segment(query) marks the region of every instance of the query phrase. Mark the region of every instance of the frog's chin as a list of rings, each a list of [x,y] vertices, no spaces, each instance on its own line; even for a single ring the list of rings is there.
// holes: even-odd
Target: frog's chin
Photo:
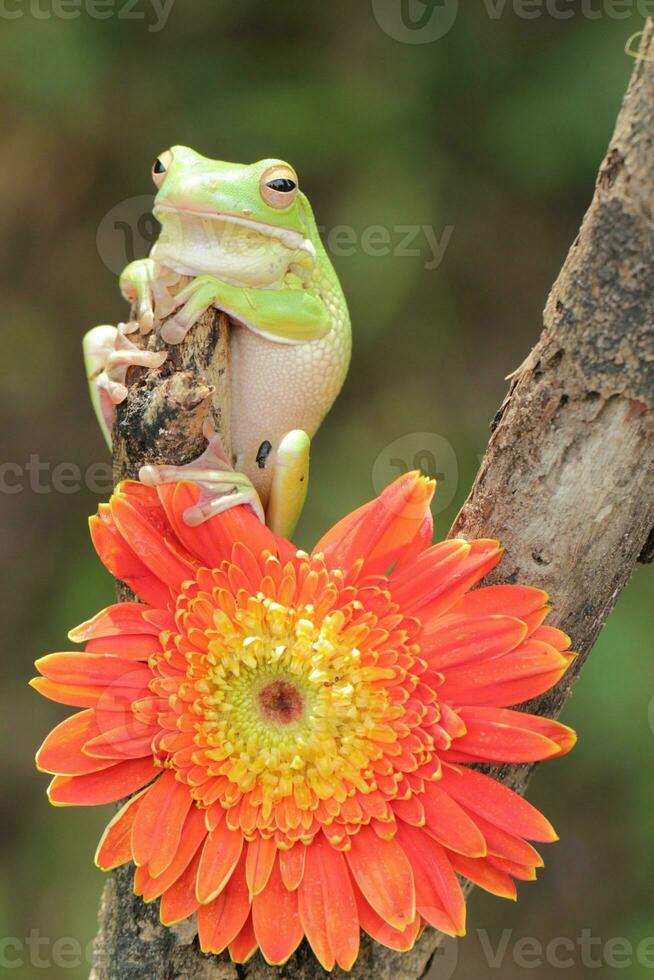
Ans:
[[[157,205],[153,213],[162,226],[162,231],[150,254],[152,258],[165,264],[181,275],[213,274],[233,282],[264,287],[281,280],[291,267],[312,268],[316,260],[316,251],[312,242],[293,229],[279,228],[250,218],[215,212],[203,212]]]

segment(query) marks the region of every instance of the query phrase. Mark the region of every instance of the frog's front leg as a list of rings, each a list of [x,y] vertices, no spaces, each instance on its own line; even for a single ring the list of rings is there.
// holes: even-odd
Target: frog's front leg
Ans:
[[[135,319],[143,335],[152,331],[155,322],[168,315],[175,307],[169,288],[179,281],[179,275],[164,268],[150,257],[133,261],[125,267],[120,276],[119,283],[122,295],[134,307]]]
[[[111,434],[116,406],[127,398],[126,374],[129,368],[133,366],[152,368],[160,367],[168,356],[166,352],[145,351],[130,341],[128,334],[133,333],[138,329],[138,324],[132,320],[129,324],[122,323],[116,327],[109,325],[96,326],[86,333],[83,339],[83,354],[92,402],[98,422],[108,445],[111,450]]]
[[[120,275],[119,284],[122,295],[134,308],[135,318],[139,325],[142,333],[148,333],[152,330],[154,323],[154,294],[157,275],[157,266],[153,259],[146,258],[136,260],[127,265]]]
[[[151,486],[187,480],[198,484],[202,492],[197,504],[184,513],[184,521],[191,526],[195,526],[222,512],[240,504],[249,505],[257,516],[276,533],[287,538],[292,535],[302,510],[308,485],[310,438],[303,430],[295,430],[287,433],[281,441],[275,454],[270,495],[265,513],[256,489],[247,476],[234,471],[226,457],[220,437],[208,423],[203,434],[208,440],[208,447],[197,460],[183,466],[153,465],[142,467],[139,474],[140,481]]]
[[[176,314],[164,323],[161,330],[161,337],[167,343],[176,344],[182,341],[191,327],[209,307],[216,306],[237,322],[242,323],[273,340],[300,343],[320,339],[329,332],[331,325],[329,311],[320,298],[304,289],[265,289],[235,286],[225,282],[212,275],[200,275],[178,292],[174,299],[174,307],[181,307]]]

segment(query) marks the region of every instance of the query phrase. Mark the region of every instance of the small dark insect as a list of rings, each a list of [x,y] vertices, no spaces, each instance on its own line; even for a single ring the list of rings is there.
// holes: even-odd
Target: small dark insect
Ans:
[[[259,468],[264,469],[266,464],[267,460],[272,448],[271,444],[268,440],[264,440],[261,444],[257,452],[256,461]]]

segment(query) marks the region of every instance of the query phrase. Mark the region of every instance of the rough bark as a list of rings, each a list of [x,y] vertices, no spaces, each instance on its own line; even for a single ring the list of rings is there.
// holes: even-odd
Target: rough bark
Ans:
[[[510,390],[493,423],[490,443],[471,493],[451,531],[466,538],[491,536],[501,538],[507,552],[492,580],[537,583],[555,598],[551,622],[572,635],[579,658],[557,688],[529,704],[529,710],[551,717],[558,715],[599,633],[638,560],[651,561],[654,551],[654,294],[654,47],[652,23],[648,21],[637,63],[607,156],[601,166],[594,198],[545,308],[543,333],[537,345],[511,379]],[[108,881],[102,903],[93,980],[265,978],[282,977],[309,980],[326,976],[304,943],[284,968],[269,968],[258,955],[242,968],[199,952],[192,922],[168,931],[158,925],[156,907],[147,907],[131,894],[131,869],[122,869]],[[201,421],[213,398],[217,410],[221,397],[210,393],[216,370],[225,372],[225,351],[214,353],[216,322],[211,316],[196,328],[161,373],[141,376],[118,423],[117,476],[133,475],[142,461],[187,461],[202,446]],[[363,938],[361,955],[349,977],[382,980],[416,980],[432,969],[437,980],[440,934],[428,928],[412,952],[399,955]],[[503,766],[490,770],[501,780],[523,794],[534,766]]]
[[[128,398],[118,409],[113,430],[114,482],[137,477],[141,465],[163,463],[184,464],[198,457],[206,444],[202,431],[205,420],[210,417],[221,436],[227,453],[231,452],[229,435],[230,399],[229,320],[225,315],[209,310],[192,329],[184,343],[170,348],[168,360],[157,370],[132,369],[129,376]],[[148,906],[132,892],[133,870],[132,866],[120,868],[109,876],[102,895],[99,914],[99,929],[94,946],[94,960],[89,980],[157,980],[165,978],[192,978],[207,980],[237,976],[230,966],[220,967],[215,957],[203,957],[193,942],[196,931],[192,921],[170,930],[161,926],[158,919],[158,902]],[[118,600],[132,600],[136,597],[123,583],[117,583]],[[150,349],[161,349],[164,345],[153,333],[146,344]]]

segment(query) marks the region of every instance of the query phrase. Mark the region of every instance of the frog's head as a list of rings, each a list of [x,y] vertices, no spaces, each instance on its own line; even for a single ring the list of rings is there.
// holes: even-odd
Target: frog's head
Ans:
[[[186,147],[175,146],[159,155],[152,168],[153,181],[158,188],[153,213],[163,227],[150,255],[181,274],[194,275],[210,273],[237,284],[265,287],[281,283],[287,273],[314,267],[317,252],[311,239],[316,233],[312,212],[304,195],[300,192],[296,172],[284,161],[269,159],[249,165],[232,164],[209,159]]]

